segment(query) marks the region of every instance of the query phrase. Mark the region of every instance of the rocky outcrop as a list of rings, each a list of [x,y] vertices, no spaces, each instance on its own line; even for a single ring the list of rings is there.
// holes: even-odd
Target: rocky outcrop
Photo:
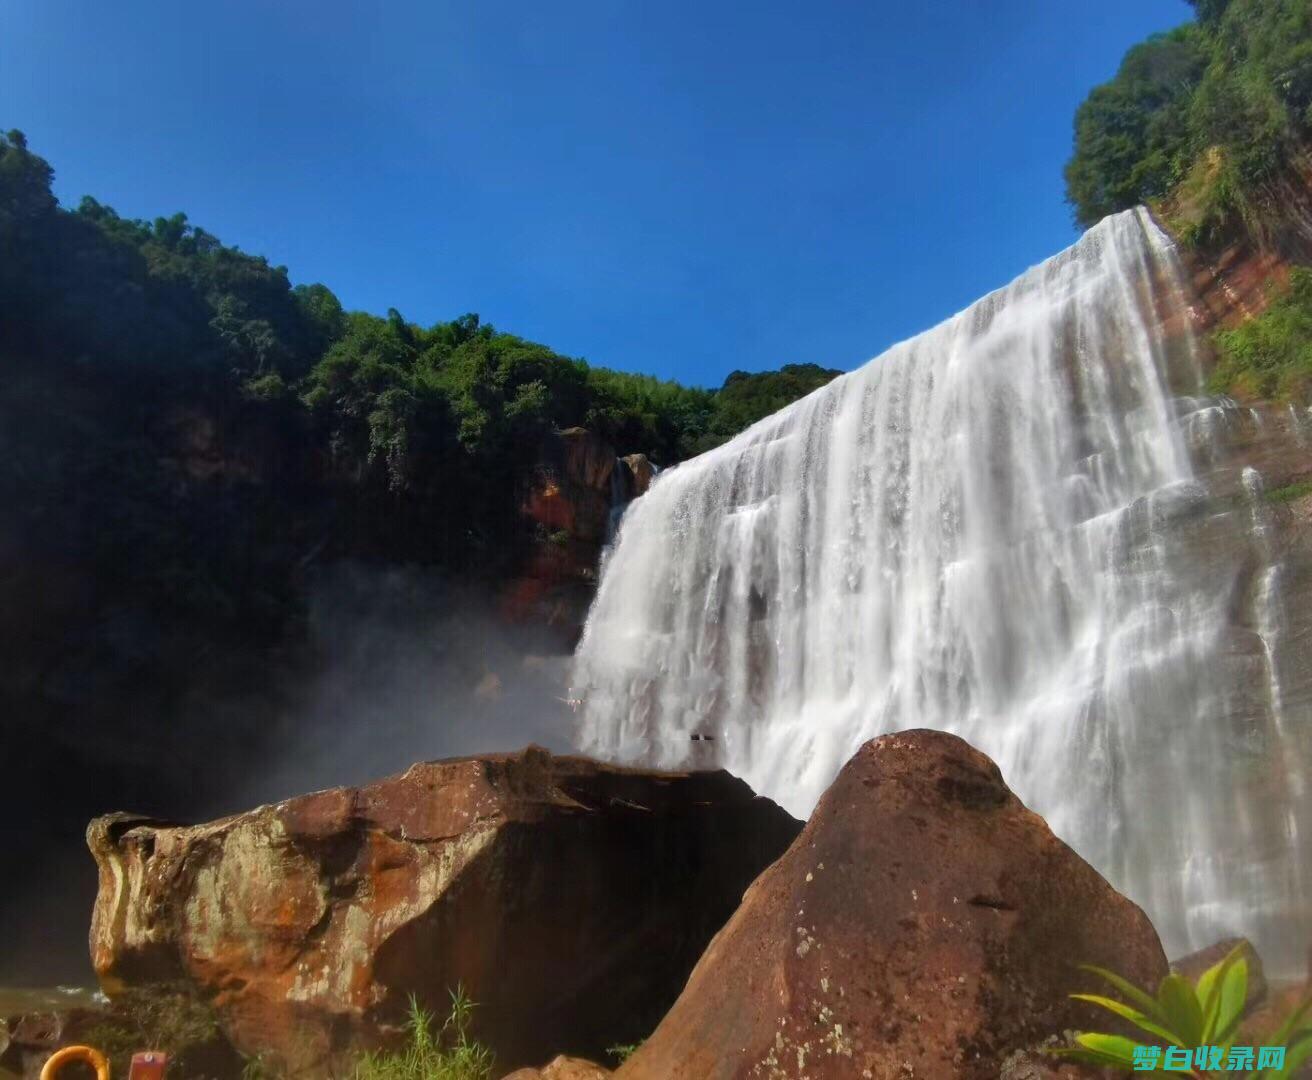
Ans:
[[[656,474],[656,468],[645,454],[637,453],[625,456],[621,460],[624,466],[630,487],[631,497],[638,497],[646,493]]]
[[[711,936],[731,915],[748,883],[789,845],[801,825],[726,773],[674,774],[621,769],[531,748],[521,753],[426,763],[368,787],[324,791],[200,826],[170,826],[120,814],[97,819],[87,833],[101,876],[91,932],[92,961],[107,994],[163,983],[186,985],[212,1004],[234,1046],[303,1074],[319,1076],[348,1049],[383,1044],[400,1032],[410,994],[442,1016],[457,985],[478,1003],[473,1034],[494,1050],[503,1070],[543,1061],[562,1051],[598,1058],[610,1044],[637,1041],[667,1009]]]
[[[788,1078],[996,1077],[1009,1056],[1064,1030],[1105,1024],[1091,1008],[1067,996],[1088,986],[1078,963],[1104,964],[1140,984],[1155,985],[1168,968],[1157,936],[1143,912],[1113,889],[1010,792],[993,762],[953,735],[911,730],[867,742],[840,774],[789,851],[754,883],[733,919],[715,938],[665,1020],[615,1075],[622,1080],[782,1080]]]
[[[577,426],[553,434],[544,441],[521,504],[521,511],[538,526],[540,537],[518,575],[503,586],[500,607],[508,617],[581,627],[593,594],[602,548],[625,501],[632,497],[630,467],[616,457],[614,449],[599,435]]]
[[[504,1078],[504,1080],[606,1080],[612,1075],[610,1071],[589,1061],[582,1059],[560,1056],[541,1069],[527,1068],[518,1070]]]
[[[618,462],[614,449],[599,436],[585,429],[575,427],[558,432],[545,443],[536,470],[536,478],[529,490],[524,509],[527,515],[550,531],[560,530],[581,541],[599,543],[606,538],[612,504],[612,482]]]

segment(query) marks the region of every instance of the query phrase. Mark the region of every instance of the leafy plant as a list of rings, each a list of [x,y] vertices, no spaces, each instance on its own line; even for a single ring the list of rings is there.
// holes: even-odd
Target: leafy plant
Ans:
[[[611,1046],[606,1049],[606,1053],[616,1060],[617,1064],[622,1064],[637,1051],[642,1044],[640,1042],[629,1044],[619,1044]]]
[[[354,1080],[490,1080],[494,1058],[489,1050],[470,1037],[469,1030],[475,1003],[469,999],[460,985],[451,993],[451,1010],[446,1020],[435,1033],[433,1026],[434,1017],[412,997],[408,1024],[409,1042],[405,1048],[396,1052],[375,1052],[367,1054],[357,1063]]]
[[[1090,965],[1083,967],[1109,982],[1125,1000],[1085,993],[1071,995],[1074,999],[1100,1006],[1155,1038],[1146,1044],[1117,1034],[1081,1033],[1075,1037],[1076,1046],[1051,1052],[1093,1065],[1136,1071],[1136,1051],[1141,1058],[1147,1048],[1155,1048],[1154,1059],[1159,1059],[1164,1045],[1191,1051],[1191,1065],[1186,1074],[1198,1077],[1243,1075],[1259,1076],[1266,1080],[1285,1080],[1312,1056],[1312,1024],[1305,1023],[1312,1006],[1312,996],[1296,1008],[1274,1035],[1264,1040],[1264,1045],[1286,1048],[1282,1067],[1230,1072],[1224,1065],[1237,1038],[1247,996],[1248,970],[1242,944],[1192,982],[1177,973],[1168,974],[1159,984],[1155,997],[1111,971]],[[1201,1047],[1220,1049],[1220,1067],[1193,1067],[1192,1051]]]

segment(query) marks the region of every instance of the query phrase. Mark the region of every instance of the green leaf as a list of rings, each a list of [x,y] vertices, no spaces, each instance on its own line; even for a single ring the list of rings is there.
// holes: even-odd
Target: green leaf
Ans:
[[[1087,994],[1071,994],[1072,999],[1086,1001],[1099,1006],[1129,1021],[1148,1033],[1158,1036],[1177,1046],[1185,1046],[1175,1034],[1140,1011],[1113,999],[1097,995]]]
[[[1166,1016],[1155,999],[1148,993],[1135,986],[1127,980],[1113,972],[1093,965],[1081,965],[1082,969],[1096,974],[1108,982],[1128,999],[1136,1004],[1147,1014],[1159,1022],[1165,1022]]]
[[[1133,1070],[1134,1051],[1140,1044],[1121,1036],[1099,1033],[1081,1033],[1074,1038],[1077,1044],[1101,1062]]]
[[[1223,975],[1219,989],[1212,1031],[1204,1033],[1204,1042],[1220,1041],[1229,1037],[1237,1028],[1243,1015],[1247,996],[1247,961],[1241,957]]]
[[[1198,979],[1196,985],[1196,996],[1202,1004],[1204,1013],[1203,1040],[1209,1043],[1217,1028],[1216,1018],[1219,1012],[1222,977],[1233,964],[1242,956],[1245,946],[1241,942],[1216,964],[1208,968]]]
[[[1202,1041],[1203,1013],[1193,986],[1188,980],[1178,974],[1169,974],[1160,983],[1157,994],[1157,1001],[1168,1027],[1175,1033],[1185,1047],[1191,1048],[1200,1045]]]

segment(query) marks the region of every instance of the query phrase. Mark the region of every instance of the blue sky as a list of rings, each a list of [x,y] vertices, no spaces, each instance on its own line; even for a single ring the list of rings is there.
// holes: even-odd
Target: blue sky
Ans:
[[[0,128],[19,127],[57,169],[56,191],[67,204],[90,192],[129,217],[186,211],[194,223],[290,269],[294,282],[325,281],[350,306],[382,313],[391,305],[421,324],[475,310],[495,325],[597,363],[717,386],[729,371],[808,361],[850,369],[895,341],[933,324],[1074,240],[1061,180],[1075,106],[1137,40],[1190,18],[1184,0],[1009,0],[685,2],[395,2],[387,4],[230,0],[218,4],[0,0]]]

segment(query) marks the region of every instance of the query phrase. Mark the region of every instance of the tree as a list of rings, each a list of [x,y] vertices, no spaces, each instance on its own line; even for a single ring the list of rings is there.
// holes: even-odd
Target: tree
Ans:
[[[1066,168],[1067,196],[1081,225],[1090,227],[1104,216],[1166,194],[1182,178],[1191,158],[1189,116],[1192,100],[1208,62],[1207,44],[1198,28],[1190,24],[1130,49],[1113,81],[1094,89],[1075,115],[1075,153]]]

